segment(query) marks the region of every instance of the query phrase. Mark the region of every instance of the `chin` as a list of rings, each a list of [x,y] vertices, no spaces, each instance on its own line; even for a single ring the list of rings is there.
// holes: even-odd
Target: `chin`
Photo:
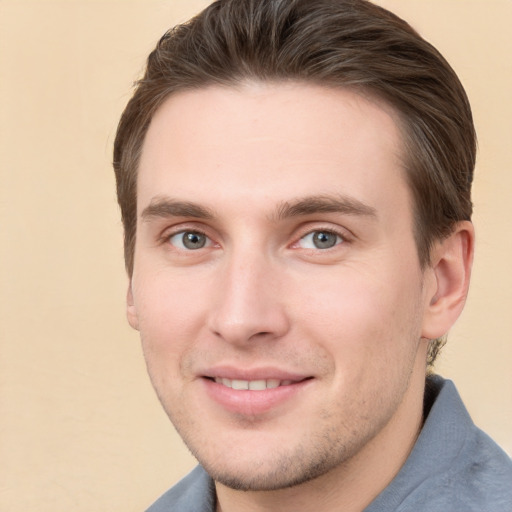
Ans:
[[[346,446],[340,446],[333,443],[328,451],[322,446],[309,446],[307,450],[302,447],[296,447],[284,453],[260,453],[260,458],[254,453],[240,454],[234,449],[221,456],[213,457],[191,451],[214,481],[234,490],[247,491],[272,491],[294,487],[315,479],[324,475],[345,462],[351,455],[352,450],[347,450]]]
[[[291,468],[289,462],[282,462],[267,470],[260,470],[243,472],[209,467],[205,468],[212,478],[218,483],[235,490],[246,491],[272,491],[289,488],[303,484],[320,476],[328,472],[330,468],[326,465],[322,464],[310,467],[296,464]]]

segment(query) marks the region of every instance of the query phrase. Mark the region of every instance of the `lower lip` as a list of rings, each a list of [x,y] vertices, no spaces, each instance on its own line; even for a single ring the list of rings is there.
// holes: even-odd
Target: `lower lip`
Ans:
[[[312,382],[312,378],[288,385],[259,391],[247,390],[236,390],[218,383],[209,379],[203,378],[208,396],[229,412],[246,416],[254,416],[261,415],[287,403],[294,398],[308,386]]]

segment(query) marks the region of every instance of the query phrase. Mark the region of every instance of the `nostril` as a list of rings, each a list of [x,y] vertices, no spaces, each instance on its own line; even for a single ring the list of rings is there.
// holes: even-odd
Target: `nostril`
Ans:
[[[284,310],[267,298],[260,296],[253,290],[250,302],[246,297],[239,297],[234,293],[221,304],[211,310],[208,320],[208,327],[213,336],[226,342],[241,345],[249,342],[269,340],[281,338],[289,329],[289,320]]]
[[[272,334],[268,331],[260,331],[262,332],[258,332],[252,335],[250,338],[261,337],[269,336]]]

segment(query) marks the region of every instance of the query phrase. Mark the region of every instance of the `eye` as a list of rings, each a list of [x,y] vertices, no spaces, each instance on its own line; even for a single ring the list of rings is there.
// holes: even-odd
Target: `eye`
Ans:
[[[197,231],[182,231],[173,235],[168,238],[169,243],[175,247],[182,250],[196,250],[211,246],[212,242],[205,234]]]
[[[343,242],[343,238],[335,232],[324,230],[317,230],[309,233],[301,238],[298,243],[298,246],[305,249],[328,249],[333,247]]]

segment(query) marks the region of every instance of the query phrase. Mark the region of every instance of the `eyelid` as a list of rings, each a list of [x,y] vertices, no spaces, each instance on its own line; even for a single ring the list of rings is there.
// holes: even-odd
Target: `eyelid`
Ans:
[[[291,245],[292,248],[298,247],[298,242],[305,237],[316,232],[328,232],[334,234],[338,236],[342,239],[343,243],[350,243],[353,239],[355,237],[349,229],[338,226],[329,225],[323,224],[307,223],[307,225],[300,228],[298,234],[294,236],[294,240]]]
[[[213,246],[213,241],[206,235],[197,231],[185,230],[171,235],[168,239],[168,243],[181,251],[187,252],[191,251],[195,252],[202,249],[206,249]],[[199,237],[204,240],[204,244],[198,247],[186,247],[186,242],[185,242],[187,235],[194,235],[195,237]]]
[[[325,230],[321,231],[314,231],[300,238],[297,244],[300,248],[308,250],[319,250],[323,252],[328,250],[333,249],[346,241],[338,234],[333,232],[329,232]],[[327,235],[327,239],[328,243],[325,247],[317,246],[319,242],[320,244],[319,234]]]
[[[327,232],[332,233],[340,237],[344,244],[352,242],[355,236],[349,229],[336,225],[325,223],[319,223],[308,221],[298,228],[295,235],[293,235],[292,242],[288,247],[293,248],[298,248],[299,241],[308,235],[317,232]],[[159,244],[169,244],[170,238],[184,232],[195,232],[205,236],[210,242],[206,248],[210,248],[213,246],[221,246],[217,241],[217,237],[213,236],[210,229],[195,221],[180,222],[175,225],[166,227],[158,237]],[[317,249],[324,252],[327,249]],[[332,249],[341,244],[337,243]]]
[[[168,244],[171,238],[182,233],[188,232],[197,233],[202,235],[206,237],[211,243],[206,247],[210,247],[213,245],[218,245],[214,239],[209,232],[210,230],[203,228],[205,227],[199,226],[193,222],[182,222],[167,228],[162,231],[158,238],[159,243],[164,244]]]

